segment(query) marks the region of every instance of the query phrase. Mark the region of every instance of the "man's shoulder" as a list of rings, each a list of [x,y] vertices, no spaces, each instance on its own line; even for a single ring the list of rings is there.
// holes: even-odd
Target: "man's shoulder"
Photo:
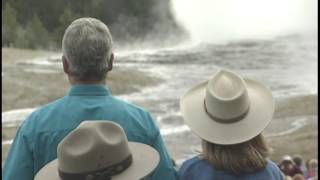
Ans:
[[[37,108],[27,117],[25,121],[23,121],[23,125],[25,126],[29,124],[31,125],[38,117],[40,117],[46,113],[51,109],[55,108],[58,104],[62,103],[62,102],[64,98],[59,98],[61,99],[58,99],[49,103],[44,105]]]
[[[38,114],[46,113],[47,111],[57,107],[65,101],[65,97],[63,97],[58,99],[57,99],[48,103],[37,108],[33,113]]]
[[[140,106],[139,106],[128,101],[117,97],[113,97],[114,100],[120,104],[124,106],[129,110],[133,111],[137,111],[137,112],[149,114],[149,111]]]
[[[124,108],[128,109],[132,111],[137,111],[143,113],[149,113],[147,110],[142,107],[139,106],[128,101],[115,96],[109,96],[112,104],[116,106],[118,105]],[[36,110],[37,111],[40,113],[46,112],[48,110],[55,108],[59,108],[61,105],[68,104],[69,99],[70,100],[68,96],[66,96],[61,98],[44,105]],[[107,101],[109,100],[102,100],[105,101],[107,103],[111,103]]]

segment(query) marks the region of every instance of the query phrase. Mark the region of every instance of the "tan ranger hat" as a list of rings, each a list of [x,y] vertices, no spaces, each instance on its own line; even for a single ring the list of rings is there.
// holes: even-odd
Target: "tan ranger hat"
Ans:
[[[136,142],[128,142],[127,138],[124,131],[120,125],[110,121],[84,121],[74,130],[63,139],[59,144],[57,150],[57,159],[50,162],[37,173],[34,180],[111,180],[129,180],[127,179],[137,180],[146,176],[156,168],[159,162],[159,155],[157,151],[148,145]]]

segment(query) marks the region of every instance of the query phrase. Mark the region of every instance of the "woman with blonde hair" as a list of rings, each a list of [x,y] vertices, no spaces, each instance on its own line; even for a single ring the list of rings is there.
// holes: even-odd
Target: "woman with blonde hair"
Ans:
[[[308,171],[307,178],[309,180],[318,179],[318,160],[316,159],[311,159],[307,161],[307,167]]]
[[[270,150],[265,141],[262,132],[271,120],[274,112],[274,100],[269,89],[260,83],[252,79],[244,78],[237,74],[228,70],[220,70],[208,81],[200,84],[188,91],[180,101],[180,106],[182,115],[186,123],[194,133],[202,139],[202,154],[184,162],[179,171],[179,179],[184,180],[212,180],[216,179],[221,180],[283,180],[284,176],[276,164],[268,159]]]

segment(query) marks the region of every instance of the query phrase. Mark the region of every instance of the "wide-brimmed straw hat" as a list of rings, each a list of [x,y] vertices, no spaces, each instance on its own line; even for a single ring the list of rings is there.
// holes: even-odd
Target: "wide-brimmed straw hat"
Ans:
[[[241,143],[249,140],[261,133],[266,127],[272,119],[274,111],[274,100],[271,92],[267,87],[255,80],[242,77],[234,72],[227,70],[219,70],[210,80],[202,83],[189,90],[180,100],[180,106],[182,115],[186,123],[194,133],[204,140],[217,144],[227,145]]]
[[[39,171],[35,176],[35,180],[109,180],[138,180],[150,174],[157,166],[159,162],[159,153],[149,145],[135,142],[128,142],[127,138],[123,129],[116,123],[109,121],[84,121],[74,130],[63,139],[59,144],[57,150],[57,159],[50,162]]]

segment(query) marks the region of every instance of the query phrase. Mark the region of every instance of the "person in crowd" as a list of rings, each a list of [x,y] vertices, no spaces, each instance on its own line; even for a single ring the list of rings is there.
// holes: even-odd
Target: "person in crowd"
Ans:
[[[54,160],[45,165],[35,176],[35,180],[70,180],[74,179],[81,180],[133,180],[147,179],[149,175],[157,166],[159,162],[159,154],[155,149],[148,145],[136,142],[129,142],[123,129],[120,125],[111,121],[83,121],[77,128],[72,131],[58,144],[57,151],[57,159]]]
[[[301,155],[297,154],[295,155],[294,155],[292,159],[297,167],[298,168],[299,168],[301,172],[303,172],[304,177],[307,177],[307,169],[305,165],[304,161]]]
[[[300,174],[297,174],[293,176],[292,179],[293,180],[305,180],[305,179],[304,175]]]
[[[292,177],[290,176],[285,176],[285,180],[292,180]]]
[[[113,96],[107,86],[106,75],[113,68],[114,56],[112,47],[113,43],[111,35],[107,26],[99,20],[94,18],[79,18],[72,22],[65,31],[62,42],[62,60],[63,70],[70,82],[71,88],[68,94],[64,97],[41,107],[31,114],[22,124],[17,133],[4,166],[2,176],[4,180],[33,180],[36,173],[49,162],[57,157],[57,147],[60,141],[84,120],[102,120],[109,119],[121,125],[126,133],[129,141],[135,141],[150,145],[158,151],[160,155],[160,163],[150,177],[155,180],[173,180],[177,178],[177,173],[174,167],[170,156],[166,148],[157,125],[150,113],[142,108],[122,100]]]
[[[311,159],[308,161],[307,170],[307,178],[308,180],[311,179],[318,179],[318,160],[316,159]]]
[[[273,117],[274,109],[274,100],[271,91],[258,81],[248,78],[244,78],[238,74],[229,70],[222,69],[215,73],[211,79],[196,86],[188,91],[180,100],[180,107],[182,115],[186,123],[194,133],[200,137],[202,141],[202,153],[192,158],[185,161],[182,165],[178,173],[181,180],[211,180],[215,179],[232,180],[283,180],[285,177],[276,164],[268,158],[270,151],[262,133]]]
[[[291,156],[287,155],[286,155],[284,156],[283,157],[281,163],[280,162],[279,167],[281,170],[285,175],[293,177],[293,176],[297,174],[302,174],[303,176],[303,172],[297,167],[293,161]]]

